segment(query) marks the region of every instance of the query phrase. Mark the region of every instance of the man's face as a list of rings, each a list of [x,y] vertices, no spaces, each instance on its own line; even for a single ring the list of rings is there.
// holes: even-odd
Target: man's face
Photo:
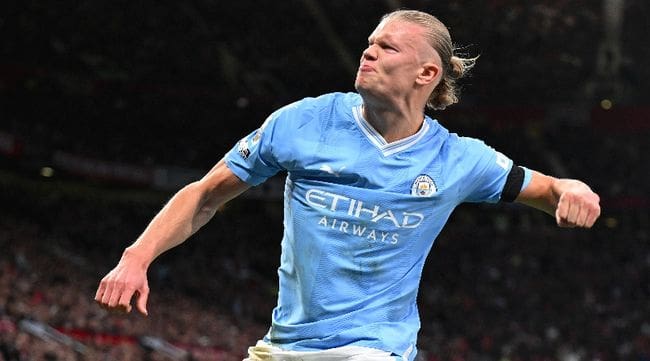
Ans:
[[[362,96],[368,95],[382,99],[398,99],[407,96],[416,86],[416,81],[424,63],[433,59],[435,52],[431,46],[427,44],[424,35],[424,29],[418,25],[398,20],[388,20],[380,23],[370,36],[368,40],[368,46],[362,54],[355,82],[355,87]]]

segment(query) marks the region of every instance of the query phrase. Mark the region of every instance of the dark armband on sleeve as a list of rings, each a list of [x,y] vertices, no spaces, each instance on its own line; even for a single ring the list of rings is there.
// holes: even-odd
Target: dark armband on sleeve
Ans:
[[[516,199],[520,192],[523,184],[524,178],[524,172],[523,168],[519,166],[513,165],[507,177],[501,196],[501,201],[506,202],[512,202]]]

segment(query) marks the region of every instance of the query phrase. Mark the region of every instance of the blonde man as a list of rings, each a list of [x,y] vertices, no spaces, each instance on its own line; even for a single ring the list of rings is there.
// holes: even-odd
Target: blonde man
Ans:
[[[419,11],[400,10],[386,15],[368,38],[368,47],[363,51],[355,83],[357,93],[335,93],[302,100],[277,110],[255,131],[241,140],[204,178],[181,189],[160,212],[133,245],[127,248],[117,266],[101,281],[95,299],[106,307],[131,311],[131,297],[137,295],[137,309],[145,315],[148,292],[146,268],[160,254],[182,242],[210,220],[220,206],[253,185],[257,185],[282,170],[287,171],[285,199],[285,227],[279,276],[279,295],[269,331],[249,352],[248,360],[414,360],[416,353],[416,340],[420,325],[416,299],[423,265],[432,245],[454,208],[462,202],[520,202],[552,214],[560,227],[591,227],[600,214],[599,197],[586,185],[578,180],[558,179],[515,165],[512,160],[478,140],[457,136],[423,113],[427,105],[439,110],[458,101],[454,83],[474,64],[474,60],[456,57],[447,28],[437,18]]]

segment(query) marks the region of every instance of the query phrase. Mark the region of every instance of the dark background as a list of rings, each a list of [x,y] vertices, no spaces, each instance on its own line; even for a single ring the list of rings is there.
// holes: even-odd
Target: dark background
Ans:
[[[186,243],[158,259],[150,269],[150,317],[109,315],[92,302],[97,283],[178,187],[206,172],[244,135],[258,127],[270,112],[297,99],[334,91],[352,91],[357,61],[381,15],[397,7],[421,9],[439,17],[449,28],[461,55],[481,56],[470,76],[462,81],[461,103],[431,114],[454,132],[481,138],[519,163],[552,175],[583,179],[601,195],[603,214],[593,230],[557,229],[552,217],[515,205],[463,205],[457,210],[432,249],[423,277],[419,300],[422,319],[419,347],[421,360],[650,360],[650,247],[648,243],[648,137],[650,132],[649,3],[641,0],[601,1],[319,1],[66,1],[56,2],[27,0],[0,3],[0,360],[98,360],[183,359],[174,347],[148,346],[143,336],[157,336],[200,360],[240,360],[248,347],[265,334],[275,299],[282,222],[278,186],[281,176],[229,203],[212,222]],[[26,326],[27,319],[58,331],[36,331]],[[52,334],[70,337],[52,341]]]

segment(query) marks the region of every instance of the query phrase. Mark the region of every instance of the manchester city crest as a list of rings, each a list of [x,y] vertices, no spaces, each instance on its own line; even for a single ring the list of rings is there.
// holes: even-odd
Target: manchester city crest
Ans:
[[[417,177],[413,183],[411,189],[411,194],[414,196],[425,197],[429,197],[437,192],[437,188],[433,179],[429,176],[424,174]]]

